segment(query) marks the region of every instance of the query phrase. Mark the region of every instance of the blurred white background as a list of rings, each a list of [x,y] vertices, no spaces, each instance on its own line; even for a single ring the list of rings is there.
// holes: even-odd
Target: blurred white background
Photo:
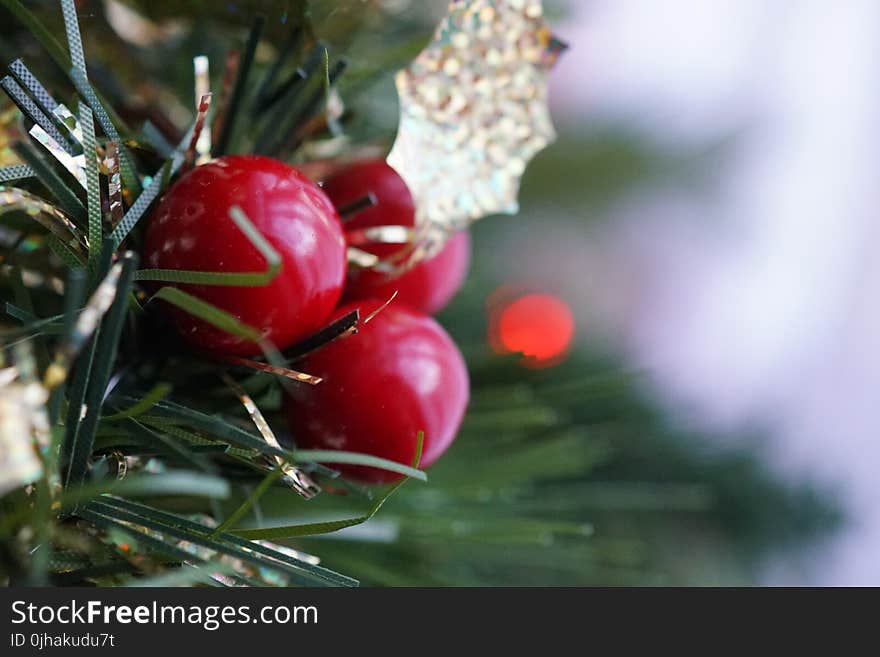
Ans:
[[[556,29],[573,46],[560,63],[554,79],[555,113],[566,123],[612,118],[642,127],[670,143],[701,142],[739,131],[739,143],[712,196],[666,190],[620,210],[622,217],[574,244],[571,235],[551,234],[525,263],[539,277],[573,280],[554,266],[565,257],[546,259],[546,248],[576,250],[593,273],[590,285],[571,284],[566,292],[593,322],[600,321],[637,366],[647,368],[663,396],[710,427],[770,429],[768,450],[776,466],[791,476],[811,476],[838,488],[851,519],[845,533],[797,565],[783,559],[767,565],[767,583],[880,584],[880,337],[880,226],[876,220],[880,101],[880,3],[875,0],[591,0],[571,2],[570,20]]]

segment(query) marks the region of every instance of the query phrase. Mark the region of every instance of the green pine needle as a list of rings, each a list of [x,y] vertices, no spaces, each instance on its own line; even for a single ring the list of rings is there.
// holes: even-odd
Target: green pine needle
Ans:
[[[252,529],[233,530],[234,535],[253,540],[276,540],[333,533],[344,529],[362,524],[372,519],[388,499],[408,481],[408,476],[390,487],[381,495],[375,501],[366,514],[351,519],[302,524],[289,526]],[[412,462],[412,469],[417,468],[421,460],[424,443],[424,433],[419,431],[415,457]]]
[[[263,479],[254,489],[247,499],[220,524],[215,531],[215,535],[227,531],[232,527],[254,507],[269,488],[283,473],[282,465],[276,465]]]
[[[103,416],[101,420],[107,422],[137,417],[147,412],[156,404],[164,399],[172,391],[172,385],[165,383],[159,383],[150,390],[139,400],[123,411],[113,414]]]
[[[132,286],[137,259],[136,255],[129,252],[122,256],[120,275],[115,299],[102,323],[100,333],[96,333],[95,352],[90,374],[83,401],[85,412],[72,434],[72,439],[64,450],[69,456],[65,480],[67,488],[81,483],[85,478],[88,467],[88,461],[92,453],[95,431],[100,417],[104,394],[111,375],[118,348],[120,337],[128,309],[127,298]]]

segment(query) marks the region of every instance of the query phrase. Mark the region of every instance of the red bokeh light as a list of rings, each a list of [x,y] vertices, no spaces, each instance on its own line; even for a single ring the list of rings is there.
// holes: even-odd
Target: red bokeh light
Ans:
[[[534,368],[548,367],[562,362],[568,354],[575,332],[574,318],[568,304],[557,296],[534,293],[507,299],[493,305],[490,320],[490,342],[497,353],[520,353],[524,355],[523,364]]]

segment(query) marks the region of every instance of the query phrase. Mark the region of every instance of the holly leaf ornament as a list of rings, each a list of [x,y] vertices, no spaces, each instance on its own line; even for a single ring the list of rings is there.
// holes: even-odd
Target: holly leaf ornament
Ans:
[[[452,233],[485,216],[501,213],[517,214],[520,180],[530,160],[556,138],[548,106],[548,74],[564,46],[552,34],[544,18],[541,0],[454,0],[431,42],[410,65],[395,76],[400,100],[400,121],[397,137],[387,161],[400,174],[412,192],[416,205],[417,236],[408,261],[417,261],[436,253]]]

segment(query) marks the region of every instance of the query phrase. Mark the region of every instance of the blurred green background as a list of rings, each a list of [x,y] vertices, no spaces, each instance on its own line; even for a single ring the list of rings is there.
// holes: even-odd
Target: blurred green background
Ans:
[[[514,232],[526,250],[531,235],[550,229],[585,230],[591,221],[658,180],[697,187],[710,184],[703,175],[708,166],[724,160],[725,142],[678,149],[659,145],[625,125],[557,125],[563,139],[536,159],[524,179],[521,215],[483,220],[474,227],[474,258],[471,276],[461,294],[440,318],[459,343],[469,362],[473,388],[471,407],[459,438],[445,457],[430,471],[430,483],[409,482],[369,523],[333,535],[290,542],[294,547],[318,556],[329,567],[377,585],[729,585],[758,583],[768,557],[799,552],[832,533],[842,520],[830,491],[783,482],[762,463],[760,435],[725,442],[687,429],[649,395],[639,372],[631,371],[587,329],[579,325],[577,344],[565,363],[541,371],[524,368],[516,358],[495,355],[487,345],[487,299],[514,270],[495,246]],[[282,45],[296,16],[308,15],[317,35],[351,63],[338,89],[349,110],[344,125],[353,145],[390,146],[397,121],[392,74],[422,48],[444,3],[390,2],[188,2],[91,0],[80,3],[81,23],[93,77],[105,95],[130,116],[150,117],[149,105],[160,103],[176,129],[182,129],[191,116],[193,55],[209,54],[216,88],[227,48],[240,46],[256,10],[269,16],[269,41]],[[254,522],[301,522],[361,513],[348,500],[327,495],[307,504],[281,490],[264,497]],[[0,52],[6,62],[21,55],[50,82],[62,80],[30,35],[9,19],[0,21]],[[28,4],[63,35],[57,3],[40,0]],[[132,23],[150,37],[137,44],[120,37]],[[257,55],[268,62],[271,47]],[[560,8],[547,2],[552,17]]]

